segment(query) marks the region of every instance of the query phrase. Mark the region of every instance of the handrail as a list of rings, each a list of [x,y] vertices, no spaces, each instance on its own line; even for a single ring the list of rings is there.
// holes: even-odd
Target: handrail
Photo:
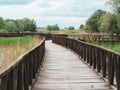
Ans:
[[[0,71],[0,90],[29,90],[29,86],[32,86],[33,82],[33,79],[37,78],[36,77],[36,75],[40,69],[42,60],[44,55],[45,49],[45,38],[43,38],[41,42],[40,41],[39,45],[36,46],[29,51],[22,55],[16,60],[8,66],[4,68],[1,68]]]
[[[81,57],[83,61],[88,63],[91,67],[99,73],[101,73],[103,78],[107,79],[108,83],[111,85],[115,85],[116,88],[117,86],[117,90],[120,90],[120,54],[107,49],[101,47],[96,45],[91,44],[84,42],[69,38],[58,36],[53,36],[52,42],[53,41],[55,43],[59,44],[65,47],[69,48],[75,52]]]
[[[104,34],[84,34],[72,35],[73,34],[69,35],[69,37],[76,38],[83,41],[88,41],[86,40],[90,41],[88,40],[97,41],[111,41],[113,42],[116,41],[114,42],[118,41],[116,42],[120,41],[120,35],[116,35]]]
[[[39,35],[43,37],[44,37],[49,40],[50,39],[52,39],[52,34],[46,34],[38,32],[11,32],[7,33],[0,33],[0,37],[21,37],[31,35]]]
[[[54,34],[48,33],[34,32],[11,32],[7,33],[0,33],[0,37],[20,37],[28,35],[39,35],[45,37],[47,39],[51,40],[52,39],[52,35],[56,35],[63,36],[68,37],[66,36],[79,39],[84,41],[88,40],[99,41],[120,41],[120,35],[112,35],[105,33],[107,34],[101,33],[87,34]]]

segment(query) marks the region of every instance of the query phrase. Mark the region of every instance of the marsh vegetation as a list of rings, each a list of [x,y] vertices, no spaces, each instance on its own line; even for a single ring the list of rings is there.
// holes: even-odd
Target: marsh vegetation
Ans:
[[[40,42],[40,39],[37,37],[30,36],[27,36],[23,37],[18,37],[4,38],[0,38],[0,66],[5,66],[9,64],[13,61],[17,59],[17,57],[24,53],[32,48]]]

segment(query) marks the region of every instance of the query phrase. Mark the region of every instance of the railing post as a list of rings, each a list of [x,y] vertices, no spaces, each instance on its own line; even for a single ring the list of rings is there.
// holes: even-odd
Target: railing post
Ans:
[[[32,85],[33,71],[33,62],[32,55],[31,54],[33,53],[30,53],[29,62],[29,85]]]
[[[89,48],[87,44],[86,47],[86,53],[87,57],[86,60],[87,58],[87,63],[89,63]]]
[[[91,67],[93,63],[92,58],[92,49],[90,45],[89,48],[89,63]]]
[[[18,67],[18,73],[17,86],[17,90],[24,90],[24,64],[25,63],[21,62]]]
[[[13,71],[12,69],[8,75],[7,88],[7,90],[13,90],[13,83],[14,81],[13,80],[14,76]]]
[[[29,90],[29,64],[28,66],[29,62],[29,59],[27,58],[25,58],[25,62],[24,75],[24,90]]]
[[[102,52],[102,61],[101,59],[102,65],[102,72],[104,79],[106,76],[106,53],[103,49]]]
[[[97,70],[100,74],[101,69],[100,56],[101,52],[100,54],[100,50],[101,49],[97,48]]]
[[[109,52],[109,63],[108,67],[109,65],[108,70],[108,79],[110,84],[113,85],[114,73],[114,65],[113,54]]]
[[[117,90],[120,90],[120,55],[117,59],[116,72],[116,76],[117,86]]]
[[[93,56],[92,54],[93,64],[93,68],[96,69],[96,47],[94,47],[92,48]]]
[[[8,75],[6,75],[2,77],[1,78],[0,90],[7,90],[7,87]]]

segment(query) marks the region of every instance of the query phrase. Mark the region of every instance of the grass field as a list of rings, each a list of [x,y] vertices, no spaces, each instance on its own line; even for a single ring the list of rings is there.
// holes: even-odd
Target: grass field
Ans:
[[[44,33],[57,34],[82,34],[86,33],[85,30],[59,30],[57,31],[53,30],[51,31],[45,30],[40,32]]]
[[[40,41],[41,40],[37,38],[32,36],[28,36],[24,37],[19,37],[5,38],[0,38],[0,66],[5,66],[9,64],[11,62],[15,60],[16,60],[16,58],[25,52],[29,50],[39,43]]]
[[[94,44],[107,48],[119,53],[120,53],[120,42],[91,42]]]

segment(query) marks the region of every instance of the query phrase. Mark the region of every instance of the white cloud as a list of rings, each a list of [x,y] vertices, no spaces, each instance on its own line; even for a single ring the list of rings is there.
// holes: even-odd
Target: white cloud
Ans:
[[[29,3],[33,1],[34,0],[0,0],[0,5],[16,5],[16,4],[20,5]]]
[[[81,24],[84,23],[85,23],[85,21],[90,15],[94,11],[98,9],[108,9],[105,7],[105,3],[107,0],[75,0],[34,0],[34,2],[26,3],[28,4],[14,5],[4,5],[0,6],[0,11],[1,9],[0,16],[7,18],[14,18],[12,19],[27,17],[35,19],[37,22],[38,26],[46,25],[51,24],[55,24],[57,23],[62,27],[70,25],[72,25],[76,27]]]

